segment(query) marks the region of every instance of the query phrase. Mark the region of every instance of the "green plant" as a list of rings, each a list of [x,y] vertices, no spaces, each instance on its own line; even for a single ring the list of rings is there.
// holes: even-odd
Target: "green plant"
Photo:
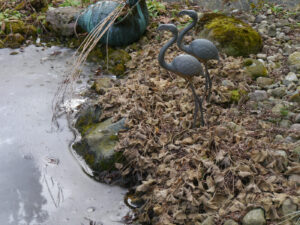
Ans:
[[[3,23],[15,20],[19,20],[23,18],[23,16],[19,11],[8,9],[4,10],[6,11],[0,12],[0,34],[1,34],[5,31],[1,30],[1,28]]]
[[[283,8],[279,6],[274,5],[276,6],[271,6],[271,9],[273,13],[277,14],[283,11]]]
[[[282,117],[286,117],[287,116],[289,111],[288,110],[286,107],[283,107],[280,109],[280,113]]]
[[[22,18],[23,17],[21,13],[19,11],[7,9],[5,11],[0,13],[0,22],[8,22],[10,20],[18,20]]]
[[[79,0],[65,0],[62,4],[58,5],[61,7],[72,6],[80,6],[81,5],[81,1]]]
[[[152,0],[148,0],[147,3],[147,5],[150,17],[156,17],[160,14],[164,13],[166,10],[166,8],[164,4],[156,0],[150,1]]]

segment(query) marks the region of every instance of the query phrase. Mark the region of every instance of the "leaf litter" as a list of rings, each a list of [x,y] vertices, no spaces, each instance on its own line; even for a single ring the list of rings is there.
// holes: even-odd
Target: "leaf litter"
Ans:
[[[128,130],[119,133],[119,143],[116,150],[122,153],[128,163],[115,165],[121,170],[123,176],[131,176],[135,178],[137,184],[132,188],[135,195],[144,202],[142,207],[135,209],[137,221],[143,224],[183,224],[188,225],[199,224],[209,216],[213,216],[216,224],[222,224],[227,219],[234,219],[239,222],[250,209],[259,207],[264,209],[268,224],[277,224],[283,216],[280,208],[286,198],[290,198],[299,208],[300,202],[300,190],[295,182],[289,181],[288,176],[292,174],[300,174],[300,165],[293,153],[296,144],[274,140],[276,135],[287,135],[288,130],[276,128],[276,124],[269,122],[266,118],[271,116],[267,110],[257,114],[249,110],[246,103],[247,99],[236,104],[231,104],[226,93],[226,88],[220,83],[224,79],[230,79],[237,84],[239,88],[247,92],[252,81],[246,78],[243,71],[242,58],[223,57],[221,65],[217,66],[216,62],[210,63],[210,73],[214,80],[211,103],[205,103],[205,119],[208,126],[191,129],[194,105],[192,93],[183,79],[159,67],[157,59],[160,48],[171,36],[167,32],[159,38],[155,28],[150,28],[145,39],[140,41],[141,49],[130,53],[132,60],[127,63],[128,76],[118,82],[104,94],[99,96],[99,104],[104,108],[100,120],[112,117],[116,120],[125,117]],[[197,93],[201,96],[204,91],[204,78],[197,76],[194,80]],[[176,46],[172,46],[166,55],[166,60],[170,62],[179,52]],[[287,159],[277,153],[278,149],[287,153]]]

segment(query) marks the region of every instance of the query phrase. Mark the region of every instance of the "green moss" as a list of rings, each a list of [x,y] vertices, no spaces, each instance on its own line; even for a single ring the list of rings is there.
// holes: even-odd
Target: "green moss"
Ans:
[[[255,79],[259,77],[264,77],[268,76],[268,72],[265,66],[260,61],[252,59],[248,58],[250,59],[245,59],[243,65],[244,63],[246,73],[250,76],[251,76],[251,78]]]
[[[121,120],[116,123],[112,123],[112,118],[108,119],[103,122],[99,123],[91,124],[92,118],[93,117],[89,116],[88,124],[86,126],[87,120],[77,120],[77,124],[85,124],[82,128],[83,130],[82,140],[74,144],[73,147],[75,150],[86,162],[94,171],[98,172],[115,170],[116,169],[114,165],[116,162],[121,163],[123,159],[122,154],[114,151],[115,147],[119,140],[117,134],[119,130],[123,128],[123,120]]]
[[[90,131],[94,130],[97,125],[98,120],[101,114],[101,111],[99,107],[91,107],[87,109],[82,111],[80,115],[78,117],[75,124],[75,128],[79,131],[82,136],[83,136],[88,132],[92,132]]]
[[[99,62],[100,60],[104,58],[104,56],[101,49],[99,47],[95,47],[90,53],[88,57],[88,60],[95,62]]]
[[[228,55],[235,56],[246,56],[250,54],[254,54],[259,52],[262,47],[262,40],[260,35],[249,25],[240,20],[233,17],[228,17],[224,15],[220,14],[213,13],[209,13],[204,15],[200,21],[200,24],[204,22],[204,29],[201,34],[201,35],[218,42],[223,51]]]
[[[242,96],[246,96],[247,94],[248,93],[244,90],[240,89],[238,90],[234,90],[230,91],[230,102],[233,103],[238,103]]]
[[[24,22],[22,21],[16,21],[12,22],[8,22],[6,23],[5,32],[6,34],[15,33],[23,33],[25,26]]]
[[[231,97],[230,98],[230,102],[237,103],[239,102],[237,101],[239,101],[241,97],[239,91],[237,90],[232,90],[231,92],[230,90]]]
[[[110,48],[108,52],[109,72],[110,72],[115,75],[120,76],[124,74],[126,70],[126,66],[125,65],[131,58],[129,54],[126,51],[122,49],[116,49]],[[106,61],[107,63],[107,58]]]
[[[112,68],[112,73],[115,75],[120,76],[124,74],[126,69],[124,64],[118,64]]]
[[[23,35],[30,36],[36,36],[37,32],[37,29],[32,25],[28,25],[26,24],[22,21],[14,21],[12,22],[7,22],[6,24],[5,33],[8,34],[15,33],[13,34],[19,33]]]
[[[3,42],[4,42],[5,47],[14,48],[18,48],[22,45],[25,40],[25,39],[21,34],[17,33],[15,34],[11,34],[7,35]]]

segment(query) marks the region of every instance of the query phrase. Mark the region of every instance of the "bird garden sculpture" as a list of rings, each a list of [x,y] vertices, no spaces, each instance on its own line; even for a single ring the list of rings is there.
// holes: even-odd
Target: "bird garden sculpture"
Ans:
[[[115,22],[105,33],[100,40],[100,43],[107,44],[111,46],[123,46],[128,45],[138,40],[145,31],[149,22],[149,18],[147,6],[145,0],[127,0],[126,4],[129,8],[128,12],[125,17]],[[100,22],[105,20],[116,8],[120,7],[121,3],[114,1],[99,1],[96,3],[91,5],[80,14],[78,18],[78,23],[81,28],[90,33]]]
[[[193,20],[188,26],[181,31],[178,37],[177,42],[179,48],[183,51],[195,57],[201,62],[204,64],[205,68],[205,75],[206,79],[205,84],[205,96],[208,90],[207,100],[209,100],[211,94],[212,82],[208,71],[207,62],[212,59],[220,61],[219,60],[219,55],[218,50],[214,44],[210,41],[206,39],[197,39],[192,41],[189,45],[185,45],[183,42],[184,35],[195,26],[198,20],[198,16],[196,12],[193,10],[184,10],[179,13],[179,16],[186,15],[190,16]]]
[[[165,69],[174,73],[184,78],[189,84],[189,86],[192,90],[194,98],[195,104],[193,127],[195,127],[196,122],[197,118],[197,114],[200,107],[201,126],[204,126],[204,120],[203,113],[202,100],[197,95],[193,83],[193,76],[203,76],[204,74],[202,66],[200,62],[194,57],[190,55],[182,54],[175,57],[171,63],[167,63],[165,60],[165,54],[168,48],[176,42],[178,35],[178,31],[175,25],[171,24],[163,24],[158,27],[158,31],[162,31],[164,30],[172,32],[173,36],[171,40],[166,43],[161,49],[158,58],[159,65]]]

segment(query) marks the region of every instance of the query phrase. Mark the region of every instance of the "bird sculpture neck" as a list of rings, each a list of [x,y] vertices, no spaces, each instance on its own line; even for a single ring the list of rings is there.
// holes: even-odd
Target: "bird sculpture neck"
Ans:
[[[196,25],[197,21],[197,17],[192,17],[193,21],[179,33],[177,41],[178,47],[182,50],[188,53],[189,53],[189,48],[187,44],[186,46],[183,42],[184,35]]]
[[[161,49],[159,53],[158,59],[160,66],[170,71],[174,71],[174,69],[171,63],[167,63],[165,60],[165,54],[168,48],[176,42],[178,35],[178,31],[172,30],[171,31],[173,35],[172,39],[165,44]]]

